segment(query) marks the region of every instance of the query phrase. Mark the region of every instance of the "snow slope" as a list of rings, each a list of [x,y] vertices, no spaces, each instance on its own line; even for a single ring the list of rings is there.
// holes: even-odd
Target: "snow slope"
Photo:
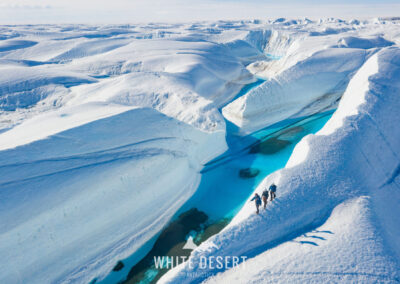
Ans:
[[[399,187],[400,133],[396,126],[400,119],[399,104],[400,47],[390,47],[383,49],[368,59],[351,80],[335,114],[318,134],[306,136],[296,147],[285,168],[268,176],[256,191],[260,194],[272,181],[278,184],[278,199],[259,215],[254,214],[254,203],[248,203],[222,232],[206,241],[191,254],[193,270],[186,264],[171,271],[162,278],[160,283],[197,283],[216,273],[220,272],[205,283],[263,283],[332,282],[394,283],[399,281],[400,255],[399,237],[400,229],[397,219],[400,202]],[[201,269],[197,265],[201,257],[230,255],[247,256],[251,259],[231,270],[221,271],[210,269]],[[191,272],[196,272],[192,278],[186,276]]]
[[[383,62],[398,51],[387,46],[400,44],[400,34],[397,20],[350,22],[329,19],[320,21],[281,19],[277,21],[227,21],[180,24],[157,24],[110,26],[68,25],[0,26],[0,259],[6,259],[0,269],[0,283],[87,283],[96,278],[101,279],[110,272],[117,261],[136,253],[138,260],[151,248],[151,242],[181,206],[197,190],[203,165],[227,149],[225,118],[240,126],[238,133],[247,133],[278,121],[336,107],[337,101],[358,69],[372,69],[374,60]],[[334,206],[349,198],[362,195],[348,189],[346,196],[330,190],[347,188],[352,182],[334,180],[331,187],[309,196],[310,200],[298,207],[292,189],[298,188],[296,195],[315,188],[306,186],[293,176],[303,174],[305,165],[282,170],[280,199],[283,203],[271,205],[271,210],[279,209],[287,220],[282,226],[275,226],[269,238],[253,241],[251,233],[246,236],[258,254],[264,251],[257,248],[289,232],[298,232],[308,222],[320,227]],[[245,207],[228,228],[214,239],[220,240],[221,253],[246,253],[241,242],[232,235],[260,230],[256,222],[278,222],[279,218],[272,215],[263,221],[252,215],[252,207]],[[311,147],[331,146],[330,151],[364,161],[346,142],[348,136],[362,134],[337,126],[322,144],[307,137]],[[326,161],[326,165],[307,157],[309,182],[314,185],[315,166],[322,166],[317,173],[321,184],[335,166],[345,175],[349,159]],[[369,139],[370,147],[398,141],[394,132]],[[267,78],[266,82],[241,97],[235,97],[245,85],[256,81],[258,77]],[[300,162],[298,157],[307,153],[307,142],[301,142],[290,163]],[[383,115],[378,122],[382,131],[396,119]],[[394,234],[388,229],[394,221],[379,213],[388,236]],[[393,167],[385,158],[382,162],[382,176]],[[395,63],[375,65],[389,70],[397,70]],[[386,208],[384,202],[370,202],[377,208]],[[364,135],[375,135],[374,128],[367,128]],[[345,116],[352,110],[344,110],[354,104],[346,104],[342,108]],[[226,239],[227,235],[233,241],[225,249]],[[396,101],[386,103],[396,110]],[[366,196],[372,191],[360,189]],[[390,200],[395,208],[397,199]],[[328,152],[325,159],[333,160]],[[332,197],[324,199],[328,191]]]

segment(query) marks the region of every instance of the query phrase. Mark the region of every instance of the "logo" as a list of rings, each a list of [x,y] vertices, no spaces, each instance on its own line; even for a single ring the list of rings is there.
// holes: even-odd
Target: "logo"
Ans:
[[[198,260],[193,263],[192,259],[188,256],[154,256],[154,264],[156,269],[171,269],[177,266],[186,262],[188,264],[188,268],[192,270],[197,268],[197,273],[202,273],[207,271],[216,269],[221,271],[238,266],[240,263],[244,263],[248,257],[244,256],[230,256],[226,255],[222,256],[218,255],[219,247],[215,243],[211,242],[207,242],[202,244],[200,248],[195,244],[192,236],[189,236],[185,244],[182,248],[184,250],[193,250],[198,248],[200,253],[212,253],[208,256],[202,255],[201,254]]]
[[[183,249],[189,250],[193,250],[197,248],[198,246],[194,243],[192,235],[191,237],[190,235],[186,243],[183,247]]]

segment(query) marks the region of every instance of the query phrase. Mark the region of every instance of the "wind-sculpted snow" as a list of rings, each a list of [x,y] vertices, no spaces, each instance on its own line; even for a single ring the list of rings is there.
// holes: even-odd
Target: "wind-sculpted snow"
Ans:
[[[36,283],[62,282],[67,281],[90,282],[91,278],[111,269],[118,260],[128,256],[154,236],[184,202],[192,195],[199,181],[200,161],[214,155],[214,151],[224,148],[224,132],[217,132],[211,135],[163,115],[154,110],[148,108],[130,110],[76,127],[16,148],[2,151],[0,165],[1,208],[0,213],[2,220],[13,220],[2,224],[0,236],[0,254],[8,257],[8,262],[0,270],[1,279],[5,284],[29,279]],[[65,111],[58,114],[65,120],[52,116],[42,117],[43,121],[30,124],[32,136],[42,127],[49,129],[58,123],[67,123],[72,126],[75,119],[82,119],[82,109],[76,109],[76,113]],[[99,117],[99,106],[94,105],[92,111]],[[12,129],[2,135],[14,134]],[[16,138],[22,141],[23,132]],[[68,121],[68,116],[72,116],[72,120]]]
[[[360,38],[351,36],[340,39],[338,46],[341,47],[356,48],[367,49],[383,47],[390,46],[394,44],[394,43],[385,39],[381,37],[364,38]]]
[[[187,263],[165,275],[160,283],[197,283],[223,270],[201,269],[198,265],[200,259],[212,256],[248,256],[250,260],[231,270],[227,270],[210,279],[208,283],[242,283],[243,278],[248,283],[274,283],[278,281],[286,283],[307,282],[359,282],[395,283],[399,281],[400,250],[399,241],[400,226],[397,220],[400,201],[399,188],[400,132],[396,126],[400,120],[400,84],[397,79],[400,75],[400,47],[384,48],[367,60],[351,80],[336,112],[320,132],[305,137],[296,147],[285,168],[268,176],[256,190],[260,194],[272,181],[278,185],[277,199],[268,205],[267,210],[256,216],[253,203],[247,203],[227,228],[198,247],[191,255],[192,270]]]
[[[50,60],[55,61],[70,60],[72,59],[84,57],[107,52],[111,50],[116,49],[125,45],[129,43],[129,39],[124,38],[118,39],[100,40],[96,41],[84,42],[66,52],[59,55]]]
[[[34,41],[18,40],[8,40],[10,41],[5,41],[0,44],[0,52],[12,51],[13,50],[27,48],[36,44],[38,43]]]
[[[11,68],[8,66],[2,69],[3,74],[0,79],[0,109],[8,111],[12,111],[18,108],[24,108],[31,107],[40,101],[45,99],[50,95],[57,96],[58,90],[62,93],[68,88],[76,85],[92,83],[96,81],[95,79],[85,75],[68,71],[58,70],[48,70],[48,68],[42,66],[32,67],[31,68],[15,67]]]
[[[118,261],[138,252],[137,261],[151,249],[153,239],[197,189],[203,165],[227,149],[225,118],[240,126],[239,133],[244,133],[265,127],[281,120],[300,116],[335,107],[352,76],[363,66],[370,66],[375,58],[382,62],[397,52],[395,48],[380,50],[389,45],[399,45],[398,21],[345,21],[334,19],[321,21],[282,19],[276,21],[226,21],[179,24],[159,24],[108,26],[70,25],[0,26],[0,201],[0,258],[5,260],[0,268],[0,283],[57,283],[68,282],[87,283],[96,278],[101,280]],[[280,211],[282,215],[252,216],[247,206],[228,229],[214,238],[222,253],[244,254],[248,252],[240,239],[243,235],[254,256],[262,251],[261,247],[294,232],[296,236],[308,225],[315,227],[322,224],[336,205],[348,198],[370,193],[368,179],[374,176],[367,171],[362,172],[352,164],[366,162],[360,152],[346,145],[345,141],[361,140],[359,132],[349,131],[345,120],[332,134],[305,139],[293,157],[305,156],[305,162],[281,172],[279,203],[271,206],[271,212]],[[385,132],[395,118],[376,114],[378,126],[360,124],[367,118],[358,114],[355,120],[367,135],[378,135],[376,140],[367,138],[372,148],[381,145],[383,175],[390,173],[380,185],[386,188],[392,186],[399,170],[388,162],[387,144],[391,143],[393,152],[397,153],[397,136]],[[349,169],[366,183],[355,192],[353,180],[326,180],[334,169],[345,178]],[[257,76],[267,80],[243,96],[240,90],[246,85],[257,81]],[[266,222],[274,224],[264,239],[258,238]],[[318,146],[318,159],[307,156],[311,149]],[[391,219],[378,214],[385,224],[393,224]],[[373,162],[372,152],[364,149],[365,156]],[[392,95],[379,102],[388,106]],[[390,113],[397,109],[396,102],[392,101]],[[353,154],[354,160],[341,158]],[[383,66],[394,68],[397,62]],[[203,253],[195,251],[194,259]],[[333,151],[340,159],[332,159]],[[299,197],[305,200],[298,205]]]
[[[297,117],[315,112],[315,106],[311,106],[319,100],[317,108],[322,109],[321,104],[325,103],[327,107],[331,106],[340,97],[353,73],[361,66],[369,54],[363,50],[330,48],[315,53],[311,56],[266,82],[262,85],[257,87],[247,94],[234,101],[223,109],[223,113],[226,118],[240,127],[242,131],[251,132],[280,121],[288,117]]]

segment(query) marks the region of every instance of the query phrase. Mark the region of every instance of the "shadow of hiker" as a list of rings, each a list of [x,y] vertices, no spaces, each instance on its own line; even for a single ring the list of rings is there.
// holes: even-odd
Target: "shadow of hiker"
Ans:
[[[309,241],[300,241],[297,243],[304,244],[309,244],[315,246],[319,246],[317,243]]]
[[[306,233],[301,236],[304,238],[306,238],[320,240],[324,241],[328,240],[324,237],[315,235],[308,235],[308,233]],[[307,244],[315,246],[319,246],[319,244],[313,241],[309,240],[299,241],[294,240],[292,241],[301,244]],[[313,231],[309,231],[314,234],[317,233],[321,233],[334,234],[330,231],[325,231],[311,230]]]
[[[326,238],[318,236],[308,236],[306,237],[313,238],[322,240],[326,240]]]

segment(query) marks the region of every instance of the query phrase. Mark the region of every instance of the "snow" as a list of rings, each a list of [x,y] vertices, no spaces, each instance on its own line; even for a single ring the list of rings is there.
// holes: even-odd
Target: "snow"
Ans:
[[[340,47],[368,49],[380,47],[384,47],[388,46],[393,45],[393,42],[388,41],[381,37],[363,38],[355,37],[349,36],[351,37],[347,37],[340,39],[339,44]]]
[[[254,205],[248,202],[224,230],[201,245],[191,253],[192,270],[186,264],[172,270],[161,279],[160,283],[180,283],[199,282],[206,279],[204,275],[214,275],[207,283],[237,283],[245,279],[246,283],[272,283],[279,281],[286,283],[305,282],[372,282],[391,283],[399,281],[399,225],[396,221],[400,204],[399,185],[399,148],[400,134],[396,127],[400,118],[398,110],[400,85],[396,79],[400,73],[400,48],[390,47],[381,50],[367,60],[351,80],[335,113],[321,131],[314,135],[307,136],[296,146],[286,167],[268,176],[256,190],[260,194],[264,188],[272,182],[278,184],[277,199],[258,215],[254,214]],[[202,269],[197,265],[201,257],[230,255],[247,256],[249,260],[230,270]],[[187,278],[187,273],[198,272],[194,278]],[[210,249],[211,245],[219,249]]]
[[[223,110],[224,116],[230,121],[239,126],[242,131],[247,132],[252,132],[273,124],[289,117],[298,117],[311,113],[306,110],[313,103],[319,100],[325,100],[328,107],[340,97],[352,73],[362,65],[368,55],[365,51],[356,49],[337,49],[333,48],[323,50],[315,53],[305,60],[298,63],[245,95],[226,106]]]
[[[342,243],[341,238],[353,240],[348,246],[343,245],[348,263],[358,263],[354,257],[359,257],[364,265],[358,270],[347,269],[346,280],[395,279],[400,251],[397,240],[400,230],[392,216],[398,207],[397,187],[399,138],[396,129],[398,114],[397,86],[400,34],[397,21],[377,21],[349,22],[333,19],[316,22],[305,19],[280,19],[276,21],[226,21],[179,24],[154,24],[114,26],[64,25],[1,26],[0,42],[0,258],[7,259],[0,268],[0,283],[85,283],[104,278],[118,261],[139,252],[137,261],[150,249],[155,237],[199,187],[203,165],[227,150],[225,119],[237,125],[239,135],[252,132],[278,122],[336,108],[338,99],[346,92],[335,115],[317,135],[304,138],[296,147],[286,168],[269,176],[257,190],[273,180],[278,184],[278,200],[259,216],[255,216],[252,204],[245,205],[227,228],[194,251],[192,257],[195,261],[200,255],[225,254],[243,255],[251,252],[249,283],[259,275],[258,257],[279,272],[285,266],[274,262],[273,252],[284,255],[287,261],[304,256],[298,243],[286,243],[313,229],[330,230],[335,233],[326,241],[327,250],[310,251],[310,260],[324,258],[315,271],[307,270],[298,263],[292,277],[311,277],[336,261],[330,272],[338,271],[342,262],[328,258],[327,253]],[[185,266],[166,275],[163,281],[189,281],[183,279]],[[242,96],[242,87],[257,81],[259,77],[267,80]],[[217,276],[223,280],[235,277],[233,269]],[[370,237],[357,245],[352,245],[363,233]],[[373,276],[357,274],[375,267]],[[350,212],[365,212],[344,220]],[[377,238],[373,246],[369,238]],[[361,227],[357,232],[351,224]],[[366,245],[371,250],[362,253]]]
[[[265,252],[226,273],[212,278],[204,283],[236,283],[242,279],[248,279],[247,283],[313,283],[319,279],[325,282],[360,282],[367,283],[371,282],[390,283],[396,278],[397,270],[396,262],[387,257],[383,240],[377,229],[371,226],[371,222],[375,222],[371,206],[371,199],[364,196],[347,201],[337,206],[323,225],[279,246]],[[343,243],[346,243],[347,249],[342,250]]]

